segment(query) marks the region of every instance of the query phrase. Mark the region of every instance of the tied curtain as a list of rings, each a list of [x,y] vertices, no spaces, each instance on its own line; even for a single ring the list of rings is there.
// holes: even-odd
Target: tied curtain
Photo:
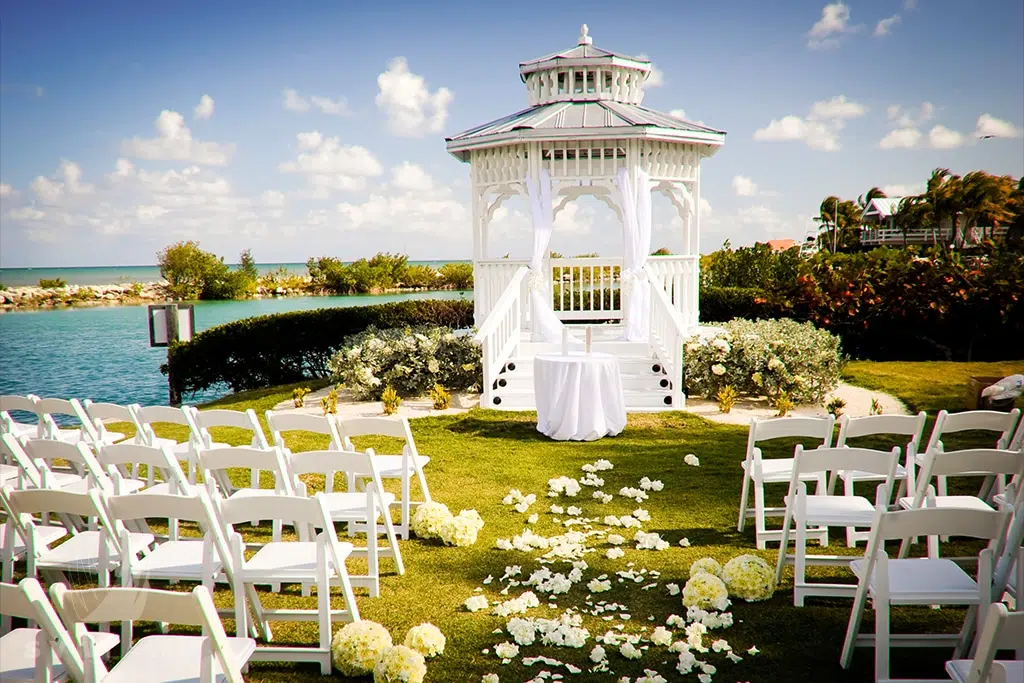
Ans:
[[[547,170],[541,169],[539,185],[531,176],[526,180],[533,220],[533,249],[529,267],[530,271],[529,286],[532,320],[532,341],[551,342],[561,342],[563,324],[558,318],[553,310],[550,290],[551,278],[550,273],[544,273],[543,260],[548,248],[553,230],[553,211],[550,176]]]
[[[620,276],[620,286],[622,293],[622,305],[624,317],[624,338],[629,341],[647,341],[649,335],[651,296],[651,284],[644,269],[651,247],[651,197],[648,172],[639,170],[637,187],[633,187],[627,169],[620,168],[617,181],[622,198],[624,253],[623,266]]]

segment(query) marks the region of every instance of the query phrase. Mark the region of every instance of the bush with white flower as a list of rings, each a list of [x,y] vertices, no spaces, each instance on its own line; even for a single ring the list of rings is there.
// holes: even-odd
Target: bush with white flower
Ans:
[[[404,645],[417,651],[426,658],[431,658],[443,653],[446,645],[446,638],[439,628],[430,623],[423,623],[409,630],[404,641]]]
[[[345,676],[361,676],[371,673],[379,657],[393,645],[391,636],[385,627],[372,621],[362,620],[347,624],[337,631],[333,637],[331,649],[334,666]]]
[[[439,538],[443,527],[452,516],[447,506],[437,501],[433,501],[418,505],[411,519],[411,530],[419,537],[423,539]]]
[[[373,677],[374,683],[422,683],[426,673],[426,667],[424,656],[414,649],[403,645],[398,645],[389,648],[379,657],[373,668]]]
[[[722,567],[720,563],[713,558],[709,557],[703,557],[692,563],[689,570],[689,576],[692,577],[702,572],[711,574],[717,577],[721,578],[722,574]]]
[[[690,578],[685,585],[682,592],[682,602],[684,606],[704,609],[725,610],[729,604],[728,591],[724,582],[715,575],[704,572],[699,572]]]
[[[744,554],[729,560],[722,569],[721,575],[730,595],[751,602],[768,600],[773,595],[775,588],[775,571],[765,560],[760,557],[750,554]]]
[[[797,403],[820,402],[837,386],[842,366],[839,337],[808,323],[799,323],[790,319],[753,321],[735,319],[722,325],[723,331],[709,339],[692,338],[684,347],[685,382],[689,391],[713,400],[722,387],[731,384],[740,394],[773,397],[784,391]]]
[[[473,545],[476,541],[479,530],[484,526],[483,520],[475,510],[462,510],[458,515],[449,517],[441,526],[439,533],[441,540],[448,545],[464,547]]]
[[[391,386],[403,397],[413,397],[427,394],[436,383],[450,390],[464,390],[482,382],[482,364],[481,347],[468,335],[457,335],[450,328],[435,326],[416,327],[381,330],[371,327],[361,333],[344,338],[341,348],[329,362],[332,379],[348,388],[359,400],[379,400],[386,386]]]

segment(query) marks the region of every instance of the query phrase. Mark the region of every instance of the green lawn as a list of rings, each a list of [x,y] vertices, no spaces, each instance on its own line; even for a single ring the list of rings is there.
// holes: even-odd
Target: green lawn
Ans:
[[[686,614],[679,597],[669,597],[666,583],[684,584],[690,563],[708,554],[723,562],[738,553],[755,552],[751,526],[742,534],[735,529],[746,428],[718,424],[687,414],[632,415],[622,435],[590,443],[555,443],[536,433],[534,414],[474,410],[467,414],[414,420],[413,429],[420,451],[432,457],[427,473],[434,497],[453,509],[475,508],[487,522],[475,546],[461,550],[415,539],[401,543],[407,574],[398,577],[385,559],[381,598],[359,597],[362,616],[383,623],[400,643],[409,627],[429,620],[449,638],[445,654],[428,663],[427,681],[434,683],[477,683],[485,673],[499,673],[502,682],[530,680],[545,668],[575,681],[618,681],[620,676],[640,677],[645,669],[656,669],[669,680],[696,680],[696,673],[681,678],[675,671],[675,655],[653,645],[640,660],[630,661],[608,648],[611,673],[590,674],[587,657],[596,636],[621,623],[627,632],[651,631],[671,614]],[[558,611],[542,606],[531,611],[530,616],[552,617],[568,607],[586,607],[586,581],[603,573],[644,568],[661,572],[657,587],[644,591],[641,584],[613,582],[612,591],[593,597],[628,605],[630,621],[607,621],[585,614],[591,636],[583,650],[535,646],[521,648],[520,658],[503,667],[492,648],[511,637],[492,633],[506,624],[503,618],[464,611],[460,605],[480,586],[490,600],[513,598],[522,588],[500,597],[498,582],[483,586],[486,576],[501,577],[507,565],[521,565],[525,575],[538,567],[535,554],[496,550],[495,541],[522,532],[527,516],[500,502],[511,487],[539,497],[529,512],[541,513],[534,531],[548,536],[564,532],[547,512],[550,503],[581,506],[585,517],[628,514],[639,506],[616,494],[622,486],[636,486],[643,475],[663,480],[665,488],[640,505],[652,514],[644,530],[658,532],[673,545],[663,552],[636,550],[627,542],[625,558],[607,561],[603,542],[586,558],[589,565],[584,581],[557,599]],[[744,659],[735,665],[713,651],[705,659],[719,668],[714,681],[780,683],[808,680],[869,681],[873,670],[871,651],[859,651],[849,672],[838,664],[850,601],[812,599],[806,608],[793,608],[790,573],[769,602],[734,604],[735,626],[713,635],[727,640]],[[976,374],[1008,374],[1024,363],[978,364],[850,363],[846,380],[896,394],[916,409],[958,408],[964,378]],[[604,473],[606,491],[617,495],[605,506],[590,498],[591,488],[585,487],[578,498],[547,498],[547,479],[561,475],[582,477],[581,465],[603,457],[616,467]],[[903,608],[894,613],[894,631],[957,631],[963,611]],[[948,651],[895,650],[893,675],[941,678]],[[247,681],[298,682],[320,677],[315,666],[253,663]],[[236,395],[216,402],[216,407],[256,409],[259,414],[291,395],[291,386]],[[314,643],[314,624],[275,624],[275,638],[282,643]],[[521,657],[543,655],[584,668],[580,676],[542,665],[522,666]],[[303,598],[294,591],[268,598],[268,602],[315,607],[315,598]],[[829,552],[846,552],[841,530],[835,530]],[[324,445],[311,439],[288,444],[297,451]],[[687,452],[699,455],[701,467],[689,467],[682,462]],[[215,598],[222,607],[231,606],[231,594],[221,589]],[[267,530],[244,527],[251,541],[266,536]],[[214,437],[241,442],[240,435],[227,431]],[[842,575],[842,571],[817,569],[812,576]],[[383,448],[386,444],[368,439],[356,445]],[[774,566],[775,550],[759,553]],[[743,652],[753,645],[762,652],[752,657]],[[684,536],[693,544],[687,549],[677,544]],[[775,452],[792,452],[790,443]],[[864,627],[874,623],[869,611]],[[568,573],[568,565],[551,568]]]

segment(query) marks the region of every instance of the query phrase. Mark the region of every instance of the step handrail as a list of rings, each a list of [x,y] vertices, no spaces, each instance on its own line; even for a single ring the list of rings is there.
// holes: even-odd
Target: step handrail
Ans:
[[[502,294],[495,303],[484,322],[479,328],[474,340],[481,343],[494,334],[502,319],[510,310],[514,304],[521,304],[521,291],[523,279],[529,274],[529,269],[525,266],[521,266],[513,275]]]
[[[662,363],[671,383],[672,406],[679,411],[685,407],[685,398],[682,388],[684,372],[683,348],[687,338],[686,327],[681,314],[672,303],[663,286],[662,280],[648,263],[643,266],[651,286],[651,308],[649,342],[655,354]]]
[[[482,345],[483,380],[481,403],[481,407],[491,407],[496,376],[517,349],[522,333],[522,285],[530,270],[523,266],[516,270],[474,337],[474,341]]]

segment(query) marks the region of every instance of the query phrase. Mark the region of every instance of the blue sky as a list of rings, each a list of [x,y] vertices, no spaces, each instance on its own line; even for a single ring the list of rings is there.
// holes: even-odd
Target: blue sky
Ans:
[[[933,167],[1021,175],[1024,169],[1024,8],[1018,0],[977,3],[896,0],[690,3],[648,2],[627,11],[621,2],[558,3],[466,3],[232,2],[205,3],[69,2],[5,3],[0,12],[0,266],[154,264],[156,250],[173,241],[192,238],[231,261],[247,246],[260,262],[303,261],[310,255],[367,256],[382,250],[406,251],[414,258],[467,258],[471,250],[468,167],[445,153],[444,137],[527,106],[517,63],[574,45],[582,22],[598,47],[651,58],[662,83],[648,89],[643,105],[728,131],[725,147],[703,165],[702,251],[777,237],[803,238],[822,198],[833,193],[852,199],[874,185],[916,192]],[[621,229],[603,204],[585,199],[559,216],[552,249],[621,254]],[[494,253],[527,254],[531,241],[526,203],[512,200],[496,219]],[[655,243],[678,247],[682,233],[666,204],[655,203]]]

